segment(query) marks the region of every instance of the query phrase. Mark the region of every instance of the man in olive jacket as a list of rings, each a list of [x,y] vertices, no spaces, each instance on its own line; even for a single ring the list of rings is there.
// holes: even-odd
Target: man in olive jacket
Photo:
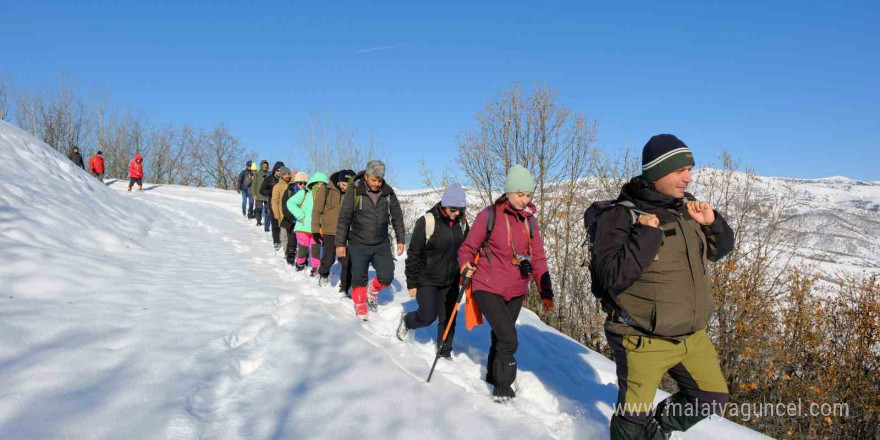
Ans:
[[[323,247],[320,267],[318,271],[319,277],[319,285],[324,286],[329,284],[329,273],[336,257],[336,235],[338,220],[343,198],[348,189],[348,180],[356,175],[352,170],[340,170],[330,176],[330,184],[323,190],[316,193],[312,217],[312,229],[316,242],[320,243]],[[341,270],[341,275],[339,289],[340,293],[347,293],[350,286],[351,278],[347,257],[343,257],[339,259]]]
[[[269,162],[263,159],[260,163],[260,169],[254,173],[253,180],[249,189],[250,195],[255,201],[254,211],[257,226],[263,226],[265,221],[265,230],[268,231],[269,227],[269,212],[270,208],[268,204],[268,197],[260,194],[260,190],[269,172]]]
[[[723,218],[706,202],[697,201],[685,190],[691,181],[690,171],[694,164],[693,154],[682,141],[672,135],[656,135],[644,146],[642,174],[624,185],[616,204],[598,215],[591,253],[593,278],[615,300],[610,302],[611,311],[605,325],[606,335],[615,357],[619,385],[618,403],[611,421],[611,439],[665,439],[674,431],[684,431],[714,412],[719,412],[728,401],[728,391],[715,349],[705,330],[714,308],[708,265],[729,253],[734,243],[733,232]],[[662,402],[653,412],[651,406],[662,376],[668,371],[681,390]]]
[[[353,184],[346,192],[339,215],[335,240],[337,257],[348,257],[352,275],[352,299],[355,305],[355,316],[367,320],[368,309],[377,310],[377,294],[392,282],[394,275],[394,263],[388,231],[389,224],[393,226],[396,236],[398,257],[404,253],[405,231],[402,209],[393,189],[384,181],[385,164],[377,159],[368,163],[365,171],[358,175]],[[376,277],[368,284],[368,269],[371,263],[376,272]]]

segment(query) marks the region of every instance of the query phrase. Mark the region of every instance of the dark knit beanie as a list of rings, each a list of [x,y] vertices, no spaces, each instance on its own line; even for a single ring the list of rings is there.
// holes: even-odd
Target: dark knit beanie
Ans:
[[[347,169],[345,170],[341,170],[335,175],[335,179],[334,183],[344,182],[348,181],[350,177],[355,176],[355,172],[353,170]]]
[[[679,139],[675,136],[670,134],[660,134],[652,137],[644,146],[642,156],[642,177],[647,180],[653,182],[670,173],[678,169],[686,166],[695,164],[691,150]]]

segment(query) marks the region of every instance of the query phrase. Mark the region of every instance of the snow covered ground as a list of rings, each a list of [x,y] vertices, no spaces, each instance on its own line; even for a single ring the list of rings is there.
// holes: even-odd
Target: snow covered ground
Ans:
[[[489,337],[487,324],[469,332],[459,327],[452,362],[441,361],[430,385],[424,382],[433,358],[435,327],[419,330],[404,344],[393,335],[401,309],[415,308],[399,280],[379,297],[380,311],[367,323],[355,319],[350,301],[340,297],[335,287],[320,288],[304,274],[294,273],[272,249],[270,236],[240,216],[240,197],[231,191],[145,184],[143,192],[126,192],[126,181],[100,183],[30,135],[0,120],[0,439],[575,439],[604,438],[617,389],[613,363],[545,325],[532,313],[524,310],[517,325],[520,335],[518,397],[511,406],[492,403],[489,387],[482,382]],[[718,417],[703,421],[680,439],[747,439],[767,438]],[[403,259],[397,261],[397,280],[403,279]]]

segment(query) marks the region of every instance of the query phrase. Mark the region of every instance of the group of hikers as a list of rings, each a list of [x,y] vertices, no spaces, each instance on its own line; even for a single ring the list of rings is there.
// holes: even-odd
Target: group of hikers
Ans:
[[[617,366],[619,397],[610,428],[612,439],[667,439],[673,431],[684,431],[711,414],[720,412],[728,399],[728,391],[715,348],[705,332],[714,306],[707,265],[725,256],[733,248],[734,234],[722,216],[707,202],[696,200],[687,190],[695,162],[691,150],[675,135],[654,135],[642,149],[642,173],[624,184],[617,199],[593,202],[584,214],[593,292],[607,313],[605,332]],[[418,302],[418,310],[401,314],[396,336],[403,342],[411,331],[437,322],[437,358],[451,359],[456,310],[464,294],[467,329],[487,319],[491,332],[485,381],[492,386],[494,399],[503,402],[515,398],[517,335],[516,322],[533,279],[545,314],[554,309],[553,286],[534,204],[535,180],[527,169],[517,164],[509,169],[501,196],[467,223],[467,193],[457,183],[445,188],[438,202],[414,223],[405,263],[407,293]],[[404,254],[406,232],[401,206],[393,188],[385,181],[385,163],[372,159],[360,173],[345,169],[330,174],[294,172],[278,161],[270,170],[268,161],[248,164],[238,177],[242,214],[271,233],[276,250],[284,249],[284,258],[300,272],[308,266],[321,287],[329,284],[330,268],[338,258],[341,267],[339,290],[353,301],[355,316],[364,320],[378,309],[377,295],[393,282],[395,258]],[[653,398],[666,371],[677,382],[679,391],[653,407]],[[372,264],[376,275],[369,281],[368,270]],[[396,246],[393,250],[389,229],[393,230]]]
[[[624,184],[616,200],[595,201],[584,214],[592,289],[607,314],[604,330],[616,364],[619,392],[610,430],[612,440],[667,439],[673,431],[684,431],[713,413],[720,413],[728,400],[728,390],[715,348],[705,331],[714,307],[708,265],[732,251],[735,234],[714,207],[686,192],[695,162],[691,151],[677,136],[662,134],[651,137],[642,150],[642,173]],[[438,202],[415,222],[405,261],[406,292],[417,301],[418,310],[401,314],[396,335],[403,342],[411,331],[437,323],[437,359],[451,359],[457,309],[464,295],[466,328],[488,321],[491,331],[485,381],[493,387],[493,397],[500,403],[515,398],[517,335],[516,322],[533,279],[545,314],[555,309],[553,287],[533,198],[537,184],[528,169],[516,164],[508,170],[501,197],[474,216],[473,224],[468,224],[466,191],[456,183],[445,188]],[[339,291],[353,301],[355,317],[365,320],[378,309],[377,296],[393,282],[395,257],[404,255],[406,232],[401,205],[392,187],[385,181],[386,167],[382,161],[370,160],[363,171],[339,170],[331,174],[295,172],[278,161],[271,168],[265,159],[258,164],[249,161],[236,179],[242,214],[270,233],[276,250],[299,272],[307,269],[321,287],[329,285],[330,268],[338,261],[340,265]],[[664,374],[668,372],[680,390],[654,407],[653,398]],[[135,184],[143,190],[143,155],[137,154],[129,165],[129,192]],[[89,172],[101,181],[105,170],[101,150],[89,160]],[[67,157],[85,170],[81,154],[75,146]],[[367,278],[372,265],[376,276]],[[395,249],[388,229],[393,229]]]
[[[143,156],[137,153],[129,164],[129,179],[128,191],[131,191],[134,184],[138,184],[138,190],[142,190],[144,173],[143,168]],[[99,149],[96,154],[89,159],[89,173],[103,183],[105,168],[103,153]],[[68,155],[68,159],[85,171],[85,166],[82,155],[77,146],[73,146]]]

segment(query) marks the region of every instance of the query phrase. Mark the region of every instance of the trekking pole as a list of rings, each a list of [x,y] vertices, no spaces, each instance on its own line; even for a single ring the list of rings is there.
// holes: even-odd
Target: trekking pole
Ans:
[[[462,284],[456,300],[455,306],[449,319],[441,342],[440,343],[428,377],[426,383],[429,383],[439,359],[442,351],[445,348],[447,337],[453,324],[461,301],[464,293],[472,278],[467,277]],[[462,272],[462,277],[466,272],[466,270]]]

